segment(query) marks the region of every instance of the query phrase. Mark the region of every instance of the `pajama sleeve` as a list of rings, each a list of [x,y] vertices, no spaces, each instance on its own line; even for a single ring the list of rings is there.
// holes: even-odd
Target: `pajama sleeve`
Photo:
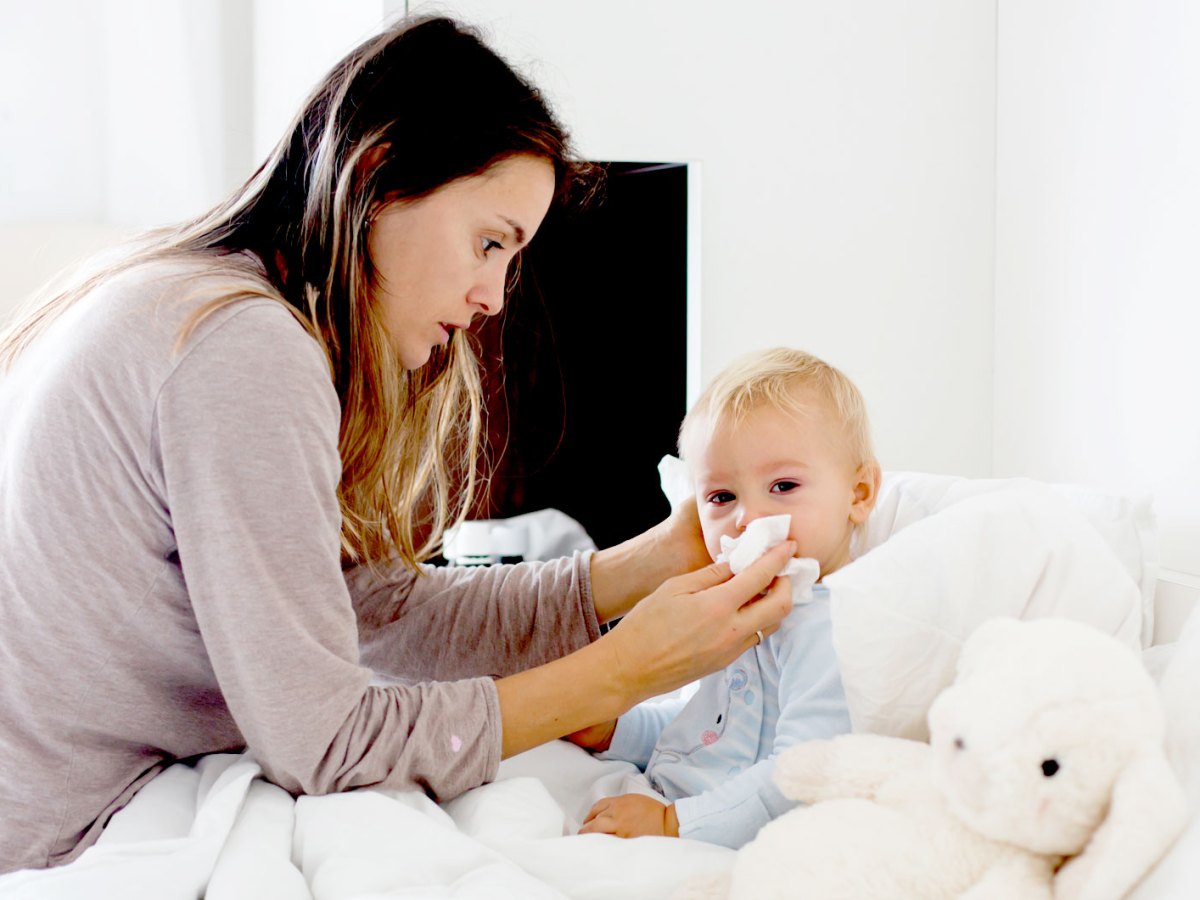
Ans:
[[[421,567],[420,573],[398,562],[374,572],[361,566],[346,575],[358,623],[363,664],[379,673],[401,679],[446,681],[488,675],[501,677],[557,659],[599,638],[600,632],[590,590],[590,551],[559,560],[484,567]]]

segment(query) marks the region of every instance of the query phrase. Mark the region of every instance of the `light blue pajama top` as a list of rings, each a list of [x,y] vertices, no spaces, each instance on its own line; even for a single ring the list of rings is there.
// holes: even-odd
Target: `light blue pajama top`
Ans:
[[[600,758],[628,760],[644,770],[654,788],[675,804],[681,836],[737,848],[751,840],[763,825],[798,804],[782,795],[773,782],[774,758],[784,749],[799,742],[849,733],[851,725],[833,646],[828,588],[819,583],[813,586],[812,600],[793,609],[777,632],[746,652],[725,669],[704,678],[690,700],[674,698],[644,702],[619,718],[610,748]]]

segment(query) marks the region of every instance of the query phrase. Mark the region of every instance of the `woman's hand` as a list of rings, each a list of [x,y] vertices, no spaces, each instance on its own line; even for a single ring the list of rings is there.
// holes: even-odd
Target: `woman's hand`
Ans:
[[[711,562],[704,543],[694,498],[690,498],[674,509],[668,518],[642,534],[614,547],[599,551],[593,555],[590,567],[592,597],[599,621],[606,622],[623,615],[640,600],[655,590],[668,578],[697,570]]]
[[[705,544],[701,527],[695,497],[690,497],[673,509],[671,515],[659,525],[657,535],[660,551],[675,561],[680,568],[676,574],[681,574],[697,570],[710,562],[711,558]]]
[[[610,652],[615,675],[625,683],[628,694],[636,702],[676,689],[727,665],[764,637],[775,632],[792,607],[790,580],[775,577],[795,551],[795,542],[788,541],[774,548],[733,578],[727,564],[711,564],[695,572],[672,578],[637,605],[617,626],[597,642]]]
[[[627,794],[600,800],[589,810],[579,834],[594,833],[610,834],[624,838],[643,836],[659,836],[678,837],[678,822],[673,806],[642,794]]]

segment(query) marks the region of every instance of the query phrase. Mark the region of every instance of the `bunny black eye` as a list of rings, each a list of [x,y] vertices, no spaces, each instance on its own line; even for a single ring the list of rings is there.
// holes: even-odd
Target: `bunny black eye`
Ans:
[[[1060,768],[1059,764],[1055,759],[1051,758],[1043,761],[1041,764],[1041,769],[1044,776],[1048,778],[1054,776]]]

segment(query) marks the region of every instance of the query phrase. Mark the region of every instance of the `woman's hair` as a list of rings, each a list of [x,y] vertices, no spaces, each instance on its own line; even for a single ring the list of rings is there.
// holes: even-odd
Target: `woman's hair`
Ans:
[[[325,76],[302,106],[284,138],[258,170],[226,200],[191,223],[147,233],[119,261],[53,295],[0,338],[0,366],[6,366],[71,303],[114,274],[153,260],[212,258],[250,250],[265,264],[266,280],[208,301],[185,327],[181,340],[213,310],[253,293],[283,300],[325,350],[342,407],[339,447],[343,470],[340,489],[343,561],[373,563],[396,553],[411,566],[437,551],[444,529],[465,516],[480,469],[482,405],[478,364],[467,335],[456,330],[448,348],[435,347],[427,365],[407,372],[400,364],[371,295],[377,278],[367,245],[372,219],[387,202],[419,199],[455,180],[477,175],[506,158],[529,153],[553,165],[558,202],[578,188],[595,186],[596,169],[573,158],[566,134],[537,91],[464,26],[444,17],[407,19],[358,45]]]
[[[694,447],[697,440],[706,439],[719,424],[737,425],[753,410],[764,406],[800,415],[807,412],[800,389],[812,390],[827,404],[843,428],[846,445],[856,467],[876,463],[865,402],[859,390],[849,378],[837,368],[804,351],[781,347],[755,352],[742,357],[721,372],[706,388],[686,416],[681,426],[678,445],[681,457],[686,459],[688,448]]]

